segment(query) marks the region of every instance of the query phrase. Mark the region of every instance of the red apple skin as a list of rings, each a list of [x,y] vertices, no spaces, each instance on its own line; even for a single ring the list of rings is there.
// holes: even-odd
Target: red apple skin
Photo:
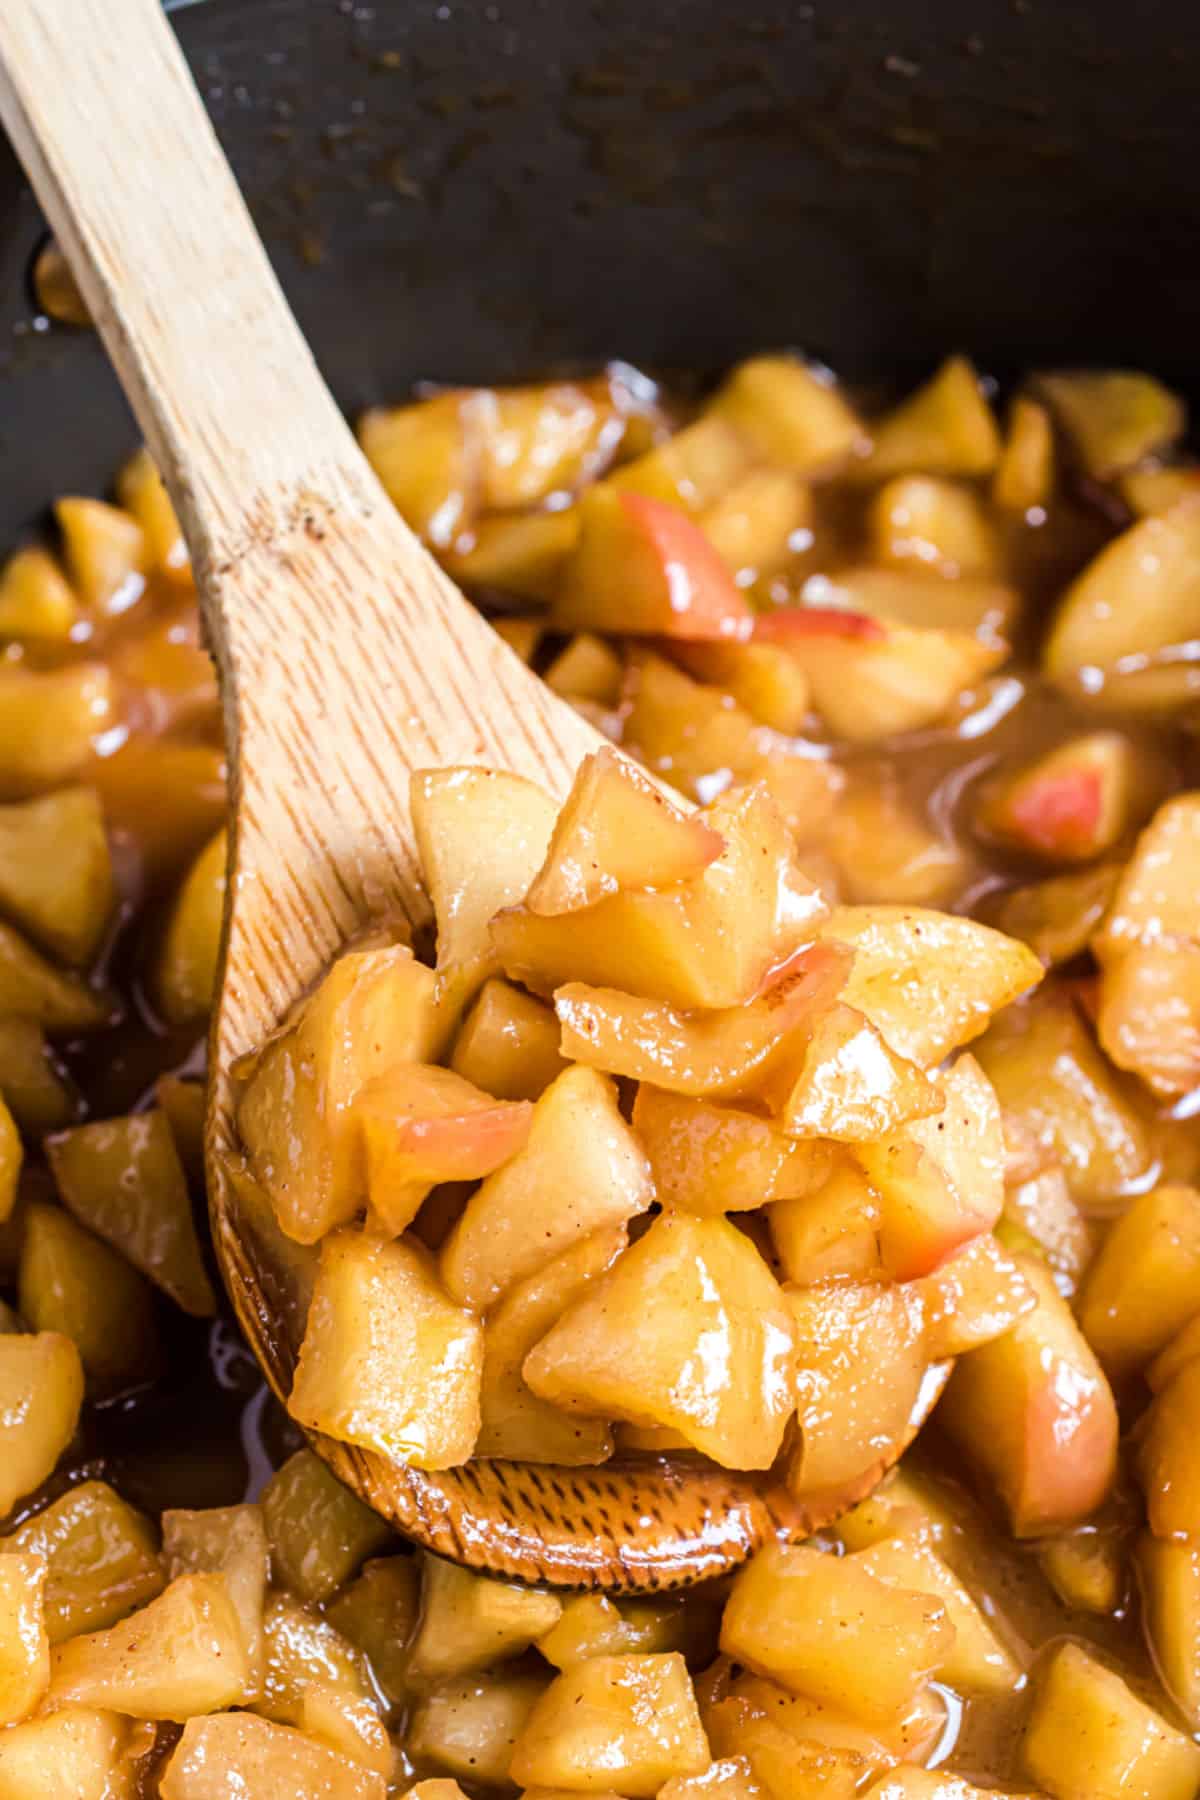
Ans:
[[[1031,847],[1051,856],[1084,852],[1094,843],[1100,826],[1103,807],[1103,786],[1101,772],[1095,768],[1081,768],[1057,771],[1041,779],[1018,784],[1009,802],[1010,830],[1024,838]]]
[[[528,1136],[532,1108],[530,1102],[497,1102],[494,1108],[471,1113],[408,1121],[397,1129],[393,1145],[396,1154],[411,1157],[415,1166],[426,1166],[440,1180],[466,1180],[480,1178],[494,1171],[522,1148]]]
[[[973,1241],[994,1228],[997,1216],[957,1203],[948,1194],[943,1203],[921,1207],[885,1202],[880,1227],[880,1241],[884,1270],[889,1279],[901,1281],[916,1280],[934,1273]]]
[[[937,1416],[978,1472],[981,1486],[1001,1498],[1016,1536],[1035,1537],[1070,1528],[1088,1517],[1107,1497],[1116,1475],[1119,1422],[1111,1387],[1044,1263],[1037,1257],[1018,1256],[1013,1259],[1036,1294],[1039,1304],[1006,1334],[958,1361]]]
[[[755,614],[720,556],[699,527],[679,509],[665,502],[629,492],[620,495],[620,506],[628,525],[641,535],[661,569],[669,608],[657,629],[660,636],[688,640],[747,640],[752,632]]]
[[[887,638],[887,627],[871,615],[830,607],[812,606],[784,608],[760,615],[754,620],[753,633],[754,640],[787,644],[789,640],[829,637],[857,640],[863,642],[881,642]]]

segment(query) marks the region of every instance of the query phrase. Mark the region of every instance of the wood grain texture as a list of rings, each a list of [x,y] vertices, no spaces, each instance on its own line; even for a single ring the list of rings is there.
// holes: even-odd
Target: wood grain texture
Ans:
[[[279,1396],[288,1393],[302,1318],[297,1253],[268,1218],[250,1212],[224,1173],[234,1143],[229,1068],[259,1043],[353,933],[400,910],[415,923],[427,918],[407,803],[410,771],[438,764],[477,763],[515,770],[560,796],[598,735],[531,675],[442,574],[392,509],[328,394],[276,282],[157,0],[1,0],[0,113],[72,266],[185,526],[223,695],[231,782],[231,864],[221,990],[212,1031],[206,1156],[215,1244],[240,1323]],[[821,1520],[760,1481],[662,1461],[581,1471],[485,1462],[430,1476],[318,1439],[330,1464],[403,1532],[453,1558],[525,1579],[632,1589],[660,1589],[731,1568],[769,1534],[804,1535]]]

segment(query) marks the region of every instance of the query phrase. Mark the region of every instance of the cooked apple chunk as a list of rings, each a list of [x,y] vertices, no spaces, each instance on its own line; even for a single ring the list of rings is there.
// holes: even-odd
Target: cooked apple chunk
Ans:
[[[593,1070],[575,1067],[559,1076],[535,1107],[526,1146],[473,1194],[441,1251],[441,1274],[449,1293],[462,1303],[483,1312],[508,1289],[576,1242],[602,1229],[622,1224],[648,1207],[654,1195],[646,1155],[620,1114],[614,1085]]]
[[[976,1694],[1010,1693],[1021,1685],[1023,1671],[1019,1662],[1002,1640],[975,1599],[919,1531],[910,1535],[889,1536],[875,1545],[854,1554],[852,1561],[888,1586],[932,1596],[943,1604],[954,1635],[944,1660],[933,1673],[960,1693]]]
[[[795,1334],[799,1440],[788,1456],[786,1476],[790,1490],[808,1500],[870,1480],[905,1440],[927,1366],[921,1298],[914,1288],[893,1283],[836,1279],[784,1290]]]
[[[1133,1794],[1147,1795],[1147,1800],[1191,1800],[1200,1779],[1200,1747],[1137,1697],[1124,1681],[1075,1643],[1056,1648],[1038,1675],[1022,1748],[1022,1760],[1027,1773],[1059,1800],[1126,1800]]]
[[[162,1516],[163,1552],[171,1579],[188,1574],[216,1573],[223,1578],[239,1620],[248,1668],[246,1699],[253,1699],[257,1692],[262,1659],[264,1602],[269,1573],[269,1547],[260,1507],[246,1504],[219,1508],[167,1510]]]
[[[758,356],[740,363],[716,393],[705,416],[727,422],[767,461],[801,474],[825,474],[868,446],[865,430],[839,388],[824,369],[789,356]]]
[[[29,1715],[42,1699],[50,1680],[50,1649],[44,1621],[43,1593],[46,1576],[46,1561],[38,1555],[10,1551],[0,1555],[0,1726],[14,1726]]]
[[[260,1057],[238,1106],[238,1127],[254,1173],[268,1193],[282,1229],[298,1242],[310,1244],[352,1218],[363,1203],[363,1141],[350,1112],[351,1103],[365,1084],[398,1063],[435,1061],[445,1045],[449,1022],[435,999],[436,974],[416,961],[407,945],[388,946],[341,955],[285,1032],[270,1043]]]
[[[565,1465],[590,1465],[604,1462],[613,1452],[613,1437],[608,1421],[566,1412],[536,1396],[524,1378],[523,1366],[530,1351],[625,1248],[628,1236],[623,1225],[592,1233],[507,1291],[485,1321],[481,1401],[481,1425],[476,1447],[477,1456]]]
[[[1115,1380],[1146,1366],[1200,1309],[1200,1191],[1167,1185],[1135,1199],[1113,1224],[1087,1274],[1078,1308],[1080,1326],[1099,1359]]]
[[[17,1501],[34,1491],[50,1474],[75,1433],[84,1396],[84,1375],[78,1351],[71,1339],[50,1330],[34,1335],[9,1331],[0,1337],[0,1515],[8,1515]]]
[[[568,982],[556,992],[555,1006],[562,1028],[562,1052],[576,1062],[694,1098],[740,1098],[759,1094],[787,1045],[813,1024],[834,1002],[844,984],[851,957],[841,944],[817,944],[791,958],[777,979],[754,1001],[739,1007],[692,1012],[616,990]]]
[[[158,1782],[162,1800],[229,1800],[235,1793],[288,1795],[288,1800],[385,1800],[388,1785],[381,1774],[315,1740],[310,1734],[242,1712],[190,1719]]]
[[[1040,981],[1042,966],[1026,946],[974,921],[924,909],[889,906],[855,907],[837,907],[819,929],[823,939],[845,943],[855,952],[844,999],[869,1017],[897,1053],[926,1068],[983,1033],[993,1016]]]
[[[105,1800],[126,1800],[137,1774],[131,1722],[110,1711],[91,1708],[65,1707],[8,1729],[0,1735],[0,1800]]]
[[[856,1144],[853,1153],[881,1198],[880,1248],[884,1268],[894,1279],[905,1280],[929,1274],[971,1239],[991,1230],[1001,1215],[1004,1197],[1005,1147],[999,1107],[993,1089],[973,1057],[965,1053],[943,1077],[944,1110],[930,1117],[916,1118],[876,1141]]]
[[[780,1448],[785,1424],[795,1405],[792,1325],[781,1291],[753,1244],[727,1220],[664,1213],[606,1274],[595,1280],[526,1358],[523,1375],[536,1395],[569,1411],[669,1428],[726,1468],[769,1468]],[[631,1320],[639,1321],[633,1354],[628,1333]]]
[[[812,1194],[825,1182],[832,1166],[832,1150],[816,1139],[795,1140],[766,1119],[750,1111],[675,1094],[642,1081],[635,1097],[632,1124],[650,1159],[656,1196],[662,1204],[706,1216],[751,1209],[767,1202]]]
[[[157,1536],[148,1519],[125,1502],[104,1482],[87,1480],[35,1513],[3,1541],[3,1549],[43,1559],[48,1569],[42,1608],[51,1645],[76,1635],[104,1629],[156,1597],[165,1585],[165,1572],[158,1551]]]
[[[1137,1465],[1145,1495],[1151,1530],[1163,1539],[1200,1535],[1200,1442],[1196,1427],[1200,1402],[1200,1360],[1187,1361],[1162,1388],[1146,1415],[1136,1454]]]
[[[1000,451],[999,430],[974,368],[963,356],[950,357],[928,382],[871,427],[872,447],[860,470],[870,480],[908,473],[954,476],[988,475],[995,467]]]
[[[1004,1335],[970,1352],[958,1362],[938,1411],[938,1418],[1002,1500],[1017,1537],[1038,1536],[1079,1523],[1098,1507],[1111,1489],[1115,1475],[1118,1428],[1116,1409],[1107,1380],[1045,1264],[1030,1256],[1013,1258],[1039,1302]]]
[[[772,1203],[766,1213],[773,1245],[786,1279],[804,1287],[831,1278],[878,1279],[882,1273],[879,1243],[880,1201],[860,1166],[844,1150],[835,1153],[825,1180],[811,1195]]]
[[[698,875],[661,890],[631,888],[609,895],[581,912],[542,917],[521,906],[502,913],[493,921],[492,936],[506,974],[540,992],[553,992],[566,982],[612,985],[649,999],[683,1007],[719,1008],[739,1005],[756,994],[769,974],[812,937],[826,909],[815,887],[797,871],[792,835],[769,792],[762,784],[725,795],[698,815],[699,822],[724,840],[723,852]]]
[[[920,1069],[893,1051],[873,1024],[854,1008],[841,1002],[817,1021],[794,1067],[786,1066],[772,1077],[772,1086],[782,1093],[778,1116],[786,1133],[797,1138],[817,1137],[852,1143],[882,1137],[911,1121],[941,1113],[947,1097]]]
[[[1003,772],[981,785],[975,816],[984,833],[1019,851],[1060,863],[1086,862],[1106,853],[1146,820],[1163,793],[1167,770],[1159,755],[1117,731],[1098,731],[1065,741],[1014,770]]]
[[[557,820],[544,862],[524,899],[530,913],[547,916],[573,913],[625,888],[658,888],[697,878],[723,852],[723,839],[699,817],[682,813],[628,760],[605,748],[584,760]]]
[[[511,1776],[517,1783],[599,1794],[616,1784],[632,1800],[651,1800],[672,1777],[700,1774],[711,1760],[685,1661],[680,1654],[601,1656],[578,1663],[558,1676],[534,1707],[513,1750]]]
[[[853,1559],[835,1557],[810,1548],[770,1546],[757,1554],[737,1576],[725,1609],[720,1644],[727,1655],[804,1697],[837,1708],[866,1725],[895,1723],[953,1650],[954,1630],[941,1597],[887,1585]]]
[[[511,1786],[510,1765],[527,1720],[548,1684],[549,1671],[501,1671],[444,1679],[419,1696],[411,1709],[404,1748],[419,1765],[431,1764],[457,1778],[489,1788]]]
[[[216,988],[226,885],[227,835],[223,830],[210,840],[194,861],[178,891],[166,923],[155,976],[154,992],[165,1019],[176,1025],[204,1018],[212,1006]]]
[[[553,800],[533,783],[510,773],[471,767],[419,771],[412,777],[411,796],[414,831],[437,922],[437,962],[439,974],[456,999],[465,1000],[496,968],[488,927],[494,913],[521,900],[544,860],[558,811]]]
[[[481,988],[455,1040],[449,1065],[455,1072],[498,1100],[537,1100],[566,1065],[559,1051],[560,1031],[554,1011],[542,1001],[501,978],[492,977]]]
[[[392,1540],[389,1525],[344,1485],[312,1450],[302,1449],[287,1459],[264,1486],[260,1501],[273,1569],[286,1588],[308,1603],[326,1603],[368,1556],[378,1553]]]
[[[441,1287],[425,1251],[409,1241],[390,1241],[344,1229],[326,1238],[288,1407],[293,1417],[308,1428],[426,1469],[456,1466],[471,1455],[478,1434],[482,1331],[477,1319],[452,1301]]]
[[[971,1240],[920,1283],[926,1322],[926,1347],[932,1358],[961,1355],[1001,1336],[1038,1304],[1037,1297],[1015,1261],[1005,1252],[993,1234],[987,1232]]]
[[[70,1703],[107,1708],[137,1717],[178,1721],[239,1704],[247,1688],[250,1673],[240,1622],[224,1579],[216,1574],[179,1576],[156,1600],[108,1630],[70,1639],[53,1651],[49,1702],[55,1706]]]
[[[422,1596],[419,1626],[410,1648],[409,1674],[415,1683],[423,1684],[476,1671],[519,1655],[554,1626],[562,1612],[562,1601],[547,1591],[496,1580],[426,1553],[422,1558]]]
[[[1181,399],[1148,374],[1121,370],[1075,370],[1038,374],[1035,383],[1036,393],[1047,402],[1085,473],[1098,481],[1105,481],[1141,463],[1182,436],[1186,423],[1186,409]]]
[[[90,787],[69,787],[17,805],[0,807],[0,904],[16,924],[53,954],[73,965],[85,965],[96,950],[112,915],[116,895],[111,856],[99,795]]]
[[[366,1084],[352,1104],[352,1113],[364,1136],[366,1161],[366,1194],[373,1224],[387,1234],[398,1234],[410,1224],[430,1189],[440,1182],[476,1180],[490,1174],[521,1150],[529,1134],[532,1108],[528,1102],[497,1101],[448,1069],[425,1063],[402,1064]]]

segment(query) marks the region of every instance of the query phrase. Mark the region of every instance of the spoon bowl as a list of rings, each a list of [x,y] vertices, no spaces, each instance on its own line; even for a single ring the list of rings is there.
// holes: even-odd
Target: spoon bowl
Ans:
[[[238,1171],[231,1070],[274,1029],[351,936],[388,920],[429,921],[407,801],[411,771],[438,765],[483,764],[526,775],[559,797],[599,735],[527,670],[441,572],[392,508],[327,391],[272,272],[157,0],[5,0],[0,12],[0,112],[71,264],[184,525],[222,687],[230,777],[230,857],[220,992],[211,1030],[206,1166],[215,1249],[238,1321],[279,1398],[290,1391],[315,1253],[288,1240]],[[485,1461],[428,1474],[317,1436],[314,1445],[342,1479],[408,1537],[467,1565],[522,1579],[627,1591],[664,1589],[732,1569],[771,1536],[804,1537],[863,1497],[905,1446],[898,1442],[854,1487],[806,1507],[768,1476],[741,1476],[689,1459],[635,1459],[586,1470]],[[905,1440],[920,1426],[945,1379],[942,1366],[931,1371]]]

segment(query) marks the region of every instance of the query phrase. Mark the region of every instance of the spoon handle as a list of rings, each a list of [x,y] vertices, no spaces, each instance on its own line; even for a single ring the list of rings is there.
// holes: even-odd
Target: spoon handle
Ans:
[[[78,280],[149,446],[181,508],[199,562],[235,555],[246,533],[263,525],[262,504],[272,512],[306,491],[345,493],[359,464],[356,447],[323,382],[274,276],[159,0],[5,0],[0,7],[0,114]]]

